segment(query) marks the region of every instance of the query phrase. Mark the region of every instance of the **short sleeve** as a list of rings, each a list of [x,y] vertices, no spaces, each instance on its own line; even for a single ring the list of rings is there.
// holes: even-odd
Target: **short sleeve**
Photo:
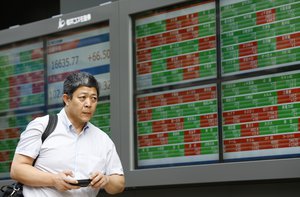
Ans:
[[[49,118],[48,114],[47,116],[39,117],[36,118],[29,123],[24,131],[21,133],[19,141],[15,152],[19,154],[28,156],[34,159],[36,158],[39,153],[42,143],[41,138],[42,134],[46,127],[49,119]]]
[[[114,174],[118,174],[122,175],[124,174],[122,164],[116,149],[115,145],[112,142],[110,150],[108,153],[108,158],[106,168],[106,174],[109,175]]]

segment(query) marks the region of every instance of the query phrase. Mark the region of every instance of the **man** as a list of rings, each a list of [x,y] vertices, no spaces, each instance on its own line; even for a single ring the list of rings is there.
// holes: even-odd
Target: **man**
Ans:
[[[121,163],[114,144],[108,136],[108,135],[89,122],[95,112],[99,95],[99,88],[96,79],[91,75],[84,72],[69,74],[64,83],[64,90],[63,97],[64,107],[58,114],[58,122],[56,128],[50,136],[42,143],[41,137],[48,123],[49,115],[37,118],[29,123],[26,129],[21,135],[14,157],[11,168],[11,177],[16,180],[24,184],[23,191],[25,197],[83,197],[95,197],[102,187],[107,193],[114,194],[122,192],[125,186],[125,180]],[[76,186],[71,184],[76,184],[78,179],[91,179],[89,186],[85,187]],[[38,156],[34,166],[32,166],[34,159]]]

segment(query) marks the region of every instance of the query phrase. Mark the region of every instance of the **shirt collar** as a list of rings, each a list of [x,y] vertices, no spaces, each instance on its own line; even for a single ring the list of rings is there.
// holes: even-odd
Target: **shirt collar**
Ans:
[[[69,129],[70,130],[72,130],[73,125],[72,124],[67,115],[65,111],[65,108],[63,108],[59,113],[59,114],[62,118],[61,119],[63,124],[67,126]],[[87,122],[84,127],[83,130],[84,131],[85,131],[89,128],[89,124],[91,123]]]

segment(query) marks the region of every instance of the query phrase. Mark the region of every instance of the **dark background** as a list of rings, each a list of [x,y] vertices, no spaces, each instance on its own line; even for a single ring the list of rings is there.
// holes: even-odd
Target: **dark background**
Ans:
[[[0,30],[6,29],[10,27],[10,26],[21,25],[49,18],[53,17],[52,16],[60,14],[60,0],[38,0],[40,1],[34,0],[21,1],[19,0],[8,0],[0,6]]]

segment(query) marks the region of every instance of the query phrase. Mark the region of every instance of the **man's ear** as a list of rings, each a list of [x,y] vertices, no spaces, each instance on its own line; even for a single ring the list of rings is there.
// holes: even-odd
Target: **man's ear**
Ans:
[[[63,97],[62,95],[63,100],[66,105],[67,106],[70,100],[68,95],[67,94],[63,94]]]

